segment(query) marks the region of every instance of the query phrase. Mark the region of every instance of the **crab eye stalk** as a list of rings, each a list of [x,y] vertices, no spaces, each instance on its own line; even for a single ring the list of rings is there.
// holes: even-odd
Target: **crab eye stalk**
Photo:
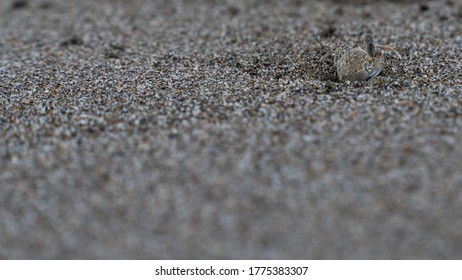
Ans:
[[[373,43],[372,37],[369,35],[367,35],[366,38],[365,42],[366,44],[366,50],[369,56],[373,59],[375,58],[375,47]]]

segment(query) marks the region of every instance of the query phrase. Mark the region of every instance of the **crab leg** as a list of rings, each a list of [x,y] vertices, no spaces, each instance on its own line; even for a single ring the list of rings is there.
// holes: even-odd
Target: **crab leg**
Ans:
[[[394,48],[392,46],[386,45],[377,45],[376,48],[382,51],[389,52],[391,52],[397,55],[400,59],[402,58],[398,51]]]

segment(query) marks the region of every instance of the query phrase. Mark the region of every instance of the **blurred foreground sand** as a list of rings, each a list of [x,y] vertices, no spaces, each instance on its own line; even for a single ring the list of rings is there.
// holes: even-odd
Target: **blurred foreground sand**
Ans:
[[[462,100],[461,87],[462,3],[458,1],[413,2],[409,1],[198,1],[84,1],[1,1],[0,8],[0,258],[68,259],[133,258],[275,258],[358,259],[397,258],[435,259],[462,258]],[[395,45],[405,59],[388,58],[385,71],[371,85],[338,83],[331,60],[320,65],[319,58],[339,46],[360,43],[364,32],[371,32],[378,43]]]

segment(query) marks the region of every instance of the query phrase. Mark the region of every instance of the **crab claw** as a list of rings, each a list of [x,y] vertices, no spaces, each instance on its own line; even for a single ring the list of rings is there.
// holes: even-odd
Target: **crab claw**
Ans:
[[[365,80],[368,81],[373,78],[380,74],[382,70],[381,68],[376,68],[372,70],[369,74],[368,78]]]
[[[369,74],[368,78],[365,80],[367,81],[379,75],[381,72],[383,68],[382,59],[382,57],[380,53],[377,53],[377,54],[374,60],[374,66],[372,70]]]
[[[367,34],[365,42],[366,44],[366,50],[368,54],[371,58],[374,58],[375,56],[375,47],[371,36]]]

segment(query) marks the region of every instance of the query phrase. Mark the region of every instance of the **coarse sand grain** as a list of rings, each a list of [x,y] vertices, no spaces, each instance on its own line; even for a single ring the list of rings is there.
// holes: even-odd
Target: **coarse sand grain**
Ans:
[[[0,259],[402,259],[462,259],[462,1],[304,1],[222,0],[98,1],[19,0],[0,2]],[[319,59],[339,47],[360,45],[366,33],[372,34],[376,43],[394,45],[403,58],[387,56],[383,72],[370,83],[342,83],[337,80],[333,59]]]

